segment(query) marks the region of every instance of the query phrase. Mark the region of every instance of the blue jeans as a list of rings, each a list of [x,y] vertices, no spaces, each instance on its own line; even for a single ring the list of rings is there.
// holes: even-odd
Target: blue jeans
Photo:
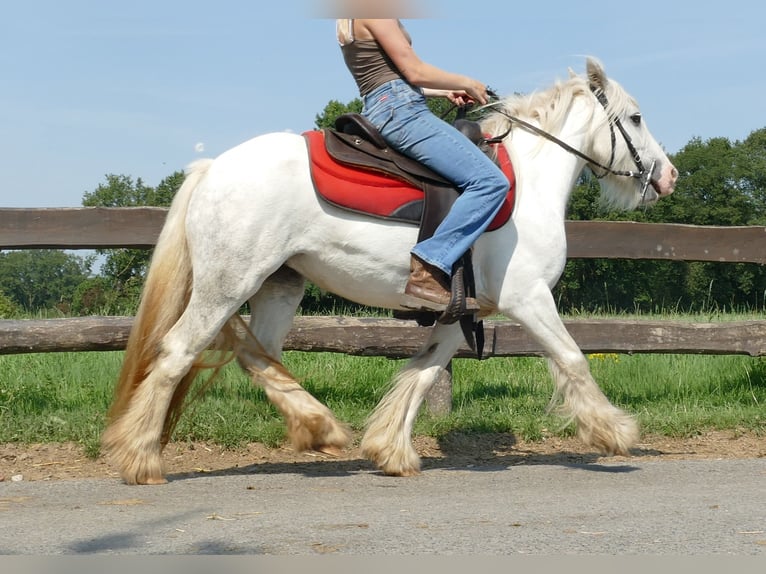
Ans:
[[[422,163],[454,184],[462,192],[432,237],[413,246],[412,253],[451,276],[453,265],[474,243],[487,228],[499,210],[509,190],[509,182],[500,169],[474,144],[451,125],[434,115],[427,106],[422,92],[402,80],[393,80],[382,85],[363,97],[363,115],[372,122],[391,147]]]

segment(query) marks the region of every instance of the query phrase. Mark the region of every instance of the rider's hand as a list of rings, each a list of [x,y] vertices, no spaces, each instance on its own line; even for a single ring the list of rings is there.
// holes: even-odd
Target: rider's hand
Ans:
[[[487,87],[482,83],[476,80],[470,79],[469,84],[464,91],[472,101],[477,102],[482,105],[486,104],[488,101]]]
[[[449,91],[446,95],[446,97],[450,102],[459,107],[463,107],[469,104],[473,103],[473,100],[468,94],[465,90],[460,90],[456,91]]]

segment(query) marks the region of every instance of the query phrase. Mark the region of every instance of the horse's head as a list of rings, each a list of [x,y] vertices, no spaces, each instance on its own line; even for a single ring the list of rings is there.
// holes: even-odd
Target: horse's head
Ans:
[[[608,79],[601,64],[596,60],[589,58],[586,65],[588,85],[595,98],[596,113],[594,117],[603,119],[601,125],[594,133],[599,135],[593,139],[591,154],[600,165],[591,165],[591,169],[599,177],[603,176],[602,185],[605,201],[613,207],[631,209],[656,202],[660,198],[669,195],[673,192],[678,175],[678,171],[649,131],[636,102],[617,82]]]

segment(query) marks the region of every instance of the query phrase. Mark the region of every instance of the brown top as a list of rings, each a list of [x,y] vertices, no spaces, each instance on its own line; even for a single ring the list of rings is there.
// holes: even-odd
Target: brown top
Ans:
[[[402,74],[376,40],[358,40],[353,37],[353,20],[349,25],[352,35],[351,41],[341,46],[342,51],[345,62],[358,86],[361,96],[365,96],[380,85],[395,79],[404,79]],[[411,43],[409,35],[400,22],[400,26]]]

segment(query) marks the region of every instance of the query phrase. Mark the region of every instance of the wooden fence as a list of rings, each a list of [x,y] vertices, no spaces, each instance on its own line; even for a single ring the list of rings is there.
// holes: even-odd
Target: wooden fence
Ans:
[[[621,222],[594,222],[569,221],[566,225],[569,258],[609,258],[766,263],[766,227],[719,227]],[[155,244],[167,212],[166,208],[128,208],[0,209],[0,249],[55,248],[59,249],[132,248],[150,248]],[[584,352],[647,353],[689,353],[766,355],[766,321],[727,321],[711,323],[629,320],[576,320],[567,322],[567,327]],[[411,322],[388,319],[338,317],[298,317],[285,345],[286,350],[327,351],[398,358],[412,355],[426,339],[427,331]],[[62,351],[117,350],[124,348],[132,321],[131,317],[88,317],[50,320],[0,320],[0,354]],[[537,355],[543,351],[516,325],[508,320],[485,323],[486,357]],[[457,356],[470,356],[470,351],[464,346]]]
[[[607,258],[766,263],[766,227],[708,227],[666,224],[644,224],[625,222],[570,222],[566,224],[569,258]],[[165,208],[131,208],[0,209],[0,249],[53,248],[57,249],[150,248],[154,246],[167,212]],[[747,321],[707,323],[613,320],[578,320],[567,322],[567,328],[585,353],[686,353],[766,355],[766,321]],[[428,331],[412,322],[389,319],[338,317],[297,317],[285,345],[285,350],[342,352],[347,354],[399,358],[411,356],[425,343]],[[132,317],[84,317],[47,320],[0,320],[0,354],[73,351],[124,350],[132,322]],[[543,350],[517,325],[508,321],[486,321],[485,326],[485,357],[539,355]],[[449,374],[445,372],[427,396],[427,407],[433,414],[445,414],[451,409],[452,386]],[[458,352],[457,357],[474,356],[465,345]]]

